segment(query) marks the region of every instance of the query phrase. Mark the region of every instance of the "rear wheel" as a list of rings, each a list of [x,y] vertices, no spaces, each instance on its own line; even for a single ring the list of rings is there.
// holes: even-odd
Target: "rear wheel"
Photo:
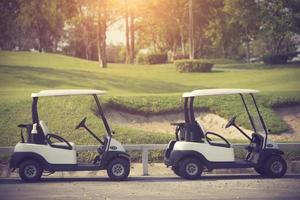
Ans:
[[[266,176],[272,178],[279,178],[284,176],[286,172],[287,168],[287,164],[285,160],[279,155],[274,155],[267,159],[264,167],[264,171]]]
[[[36,182],[40,180],[43,172],[43,169],[40,163],[34,160],[26,160],[21,163],[19,169],[19,175],[23,181],[30,182]]]
[[[121,181],[127,179],[128,176],[130,172],[130,161],[124,158],[114,158],[109,164],[107,168],[107,173],[111,180],[116,181]]]
[[[264,167],[258,167],[253,169],[259,174],[263,176],[265,176],[265,174]]]
[[[203,167],[201,163],[198,159],[194,158],[188,158],[184,160],[183,160],[180,165],[179,168],[179,172],[182,177],[186,179],[194,180],[195,179],[199,179],[202,173],[203,169]]]
[[[172,170],[176,175],[180,177],[181,175],[180,174],[179,167],[178,166],[174,166],[173,165]]]

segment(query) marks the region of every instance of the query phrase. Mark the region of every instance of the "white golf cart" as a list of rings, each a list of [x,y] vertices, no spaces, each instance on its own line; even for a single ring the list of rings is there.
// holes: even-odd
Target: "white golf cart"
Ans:
[[[97,95],[103,95],[107,92],[98,90],[46,90],[31,94],[33,99],[32,106],[32,124],[20,124],[21,132],[21,141],[15,147],[10,163],[10,167],[12,170],[19,169],[19,175],[23,181],[32,182],[39,181],[44,171],[47,171],[51,173],[58,171],[81,171],[102,170],[106,169],[111,180],[115,180],[117,181],[124,180],[128,177],[130,170],[130,157],[125,151],[121,143],[112,138],[112,133],[104,114]],[[77,158],[76,145],[57,135],[49,132],[45,123],[39,119],[37,108],[38,98],[43,97],[72,96],[75,95],[91,95],[95,100],[99,114],[106,130],[106,135],[101,139],[94,134],[85,124],[87,118],[86,117],[82,119],[75,129],[84,128],[101,144],[97,150],[99,155],[96,156],[93,163],[89,164],[77,163]],[[26,132],[27,137],[22,133]]]
[[[176,128],[176,141],[170,141],[165,152],[165,163],[167,167],[171,166],[175,174],[187,179],[198,179],[201,175],[204,169],[210,170],[215,169],[240,168],[254,168],[257,173],[267,177],[278,178],[284,176],[287,168],[286,162],[282,157],[283,152],[279,150],[277,145],[268,139],[269,132],[257,105],[254,95],[258,90],[240,89],[205,89],[203,90],[197,90],[183,94],[184,100],[184,108],[185,122],[181,123],[172,123]],[[246,149],[247,154],[244,160],[236,160],[232,146],[225,138],[218,134],[210,131],[206,131],[202,125],[195,120],[193,104],[194,104],[194,98],[198,96],[225,95],[231,95],[233,94],[240,95],[251,125],[253,129],[252,137],[248,136],[244,131],[235,124],[236,115],[230,120],[224,128],[234,127],[246,137],[250,142]],[[250,109],[245,97],[248,97],[248,101],[252,102],[253,109]]]

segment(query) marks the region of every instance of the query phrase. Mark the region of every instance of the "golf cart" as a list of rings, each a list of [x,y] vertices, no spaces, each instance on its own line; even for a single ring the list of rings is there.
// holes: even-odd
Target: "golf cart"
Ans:
[[[124,180],[128,177],[130,170],[130,157],[125,151],[121,143],[112,138],[112,133],[104,114],[97,95],[103,95],[107,92],[98,90],[46,90],[31,94],[33,99],[32,106],[32,124],[21,124],[17,127],[21,128],[21,141],[15,146],[13,154],[10,161],[10,167],[12,170],[19,169],[19,174],[22,180],[28,182],[34,182],[40,180],[43,173],[47,171],[51,173],[58,171],[79,171],[106,170],[111,180],[118,181]],[[76,145],[73,143],[68,141],[60,136],[53,133],[50,133],[45,123],[39,119],[38,111],[37,107],[38,99],[43,97],[72,96],[75,95],[91,95],[95,100],[99,114],[106,130],[106,135],[101,139],[86,126],[87,117],[84,117],[74,129],[85,128],[100,144],[97,150],[98,154],[92,163],[88,164],[84,163],[77,163],[77,156]]]
[[[280,150],[277,145],[268,139],[269,131],[259,110],[254,95],[254,94],[260,91],[245,89],[206,89],[202,90],[197,90],[183,94],[184,100],[184,110],[185,122],[181,123],[171,123],[177,127],[175,132],[176,140],[170,141],[165,152],[164,162],[168,168],[170,165],[175,174],[187,179],[198,179],[201,175],[204,169],[210,170],[215,169],[244,168],[254,168],[256,172],[263,176],[267,177],[278,178],[284,176],[287,168],[286,162],[282,157],[283,151]],[[193,106],[195,97],[202,96],[225,95],[234,95],[232,94],[240,95],[251,125],[253,130],[252,137],[248,136],[241,128],[235,124],[236,116],[232,117],[224,128],[234,127],[249,140],[250,144],[246,148],[247,154],[244,160],[237,160],[234,155],[234,150],[231,144],[222,136],[217,133],[205,130],[201,123],[197,122],[194,115],[194,108]],[[249,109],[249,102],[251,102],[253,109]],[[248,96],[248,104],[246,100]]]

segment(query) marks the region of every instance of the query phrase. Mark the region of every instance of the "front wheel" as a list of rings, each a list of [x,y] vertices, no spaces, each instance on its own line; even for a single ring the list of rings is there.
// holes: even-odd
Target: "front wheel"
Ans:
[[[107,173],[111,180],[116,181],[121,181],[127,179],[128,176],[130,172],[130,162],[128,159],[122,158],[114,158],[109,164],[107,168]]]
[[[28,182],[36,182],[40,180],[43,172],[43,169],[39,162],[38,162],[34,160],[26,160],[20,164],[19,171],[19,175],[23,181]]]
[[[188,158],[184,160],[183,160],[180,165],[179,168],[179,172],[180,174],[183,178],[192,180],[199,179],[203,171],[203,167],[201,163],[198,159],[192,158]]]
[[[285,160],[279,155],[275,155],[271,157],[267,159],[267,160],[264,167],[264,171],[266,176],[272,178],[280,178],[284,176],[286,172],[287,168],[287,164]]]

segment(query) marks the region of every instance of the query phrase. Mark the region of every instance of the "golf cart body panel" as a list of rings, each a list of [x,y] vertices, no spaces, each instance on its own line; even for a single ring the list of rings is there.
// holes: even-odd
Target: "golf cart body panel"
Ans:
[[[21,127],[21,141],[15,147],[10,163],[10,168],[13,169],[19,168],[19,172],[21,179],[27,181],[39,181],[44,169],[52,173],[56,171],[85,171],[106,169],[109,176],[112,180],[123,180],[128,177],[130,170],[130,157],[125,151],[121,143],[112,138],[112,133],[99,101],[97,95],[103,95],[107,92],[99,90],[73,90],[47,90],[38,92],[31,95],[33,99],[32,104],[32,124],[22,124],[17,127]],[[75,144],[66,140],[58,135],[49,132],[47,125],[39,118],[37,106],[39,97],[62,96],[72,96],[75,95],[89,95],[93,97],[97,106],[99,115],[105,127],[106,133],[102,140],[85,125],[86,117],[77,125],[75,129],[84,128],[101,144],[97,150],[98,154],[92,163],[78,163],[77,160],[78,153]]]
[[[184,101],[184,117],[185,121],[180,123],[171,123],[176,126],[175,132],[176,140],[170,141],[165,152],[165,156],[164,161],[167,167],[171,166],[173,171],[178,175],[190,179],[195,179],[201,175],[203,168],[212,169],[241,168],[254,168],[258,173],[266,175],[270,177],[280,177],[284,175],[286,171],[286,161],[280,156],[284,153],[279,149],[277,144],[268,139],[269,132],[255,100],[254,93],[258,93],[258,90],[244,89],[205,89],[203,90],[195,90],[191,92],[183,93]],[[229,120],[225,128],[233,126],[249,140],[250,144],[246,147],[247,153],[246,158],[242,160],[235,159],[234,152],[231,144],[222,136],[216,133],[210,131],[206,131],[202,124],[196,121],[194,114],[194,101],[195,97],[204,96],[213,96],[216,95],[240,95],[254,133],[251,137],[247,134],[235,124],[235,120],[236,116]],[[245,98],[246,94],[250,96],[250,101],[254,105],[251,110]],[[212,140],[211,135],[218,140]],[[270,170],[274,168],[274,171]]]
[[[234,161],[234,153],[233,148],[224,148],[219,146],[215,146],[211,145],[206,142],[202,143],[190,142],[179,141],[175,143],[173,150],[176,151],[187,151],[185,150],[192,151],[201,152],[204,157],[209,161],[211,162],[215,162]]]
[[[77,162],[76,150],[75,149],[69,150],[70,149],[56,148],[49,146],[51,145],[45,144],[47,145],[37,144],[19,143],[15,146],[14,153],[22,152],[26,152],[35,153],[41,155],[45,160],[46,161],[51,164],[76,164]]]

